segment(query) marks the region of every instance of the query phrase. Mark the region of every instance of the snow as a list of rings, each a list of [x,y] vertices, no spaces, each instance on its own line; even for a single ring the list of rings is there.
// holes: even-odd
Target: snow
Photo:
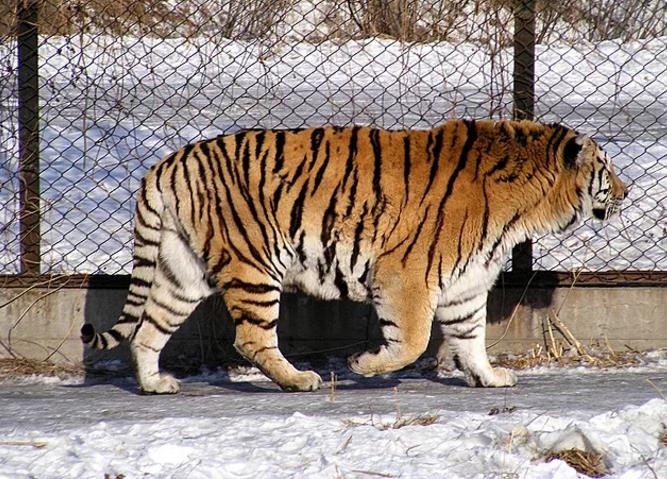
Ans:
[[[88,378],[77,381],[6,381],[0,385],[0,477],[50,479],[118,477],[201,478],[297,478],[380,477],[469,479],[473,478],[578,479],[584,478],[562,460],[544,461],[549,452],[573,448],[601,453],[610,479],[647,479],[667,477],[667,448],[659,439],[667,430],[667,367],[658,360],[635,370],[568,369],[530,370],[521,373],[518,387],[507,389],[480,389],[465,387],[461,378],[447,374],[427,375],[414,370],[366,380],[342,371],[334,391],[330,384],[315,393],[284,393],[251,368],[232,379],[226,374],[207,372],[185,379],[180,396],[139,396],[133,379]]]
[[[246,127],[291,127],[321,124],[369,124],[390,128],[421,128],[433,126],[452,116],[498,117],[511,115],[511,49],[494,49],[474,42],[413,44],[380,38],[312,43],[286,37],[277,42],[239,41],[216,37],[199,37],[163,39],[82,34],[41,39],[40,56],[42,119],[43,273],[130,273],[134,194],[146,169],[164,155],[191,141]],[[538,45],[536,64],[536,116],[543,121],[559,121],[594,136],[613,157],[622,178],[631,184],[630,203],[620,219],[602,229],[592,222],[563,237],[545,237],[535,241],[536,268],[554,270],[667,269],[666,210],[661,206],[667,196],[667,82],[667,37],[653,39],[623,42],[611,40],[595,43]],[[7,207],[0,212],[0,267],[5,274],[18,271],[18,200],[16,102],[13,80],[16,59],[8,45],[0,45],[0,55],[9,59],[7,75],[0,84],[0,160],[0,202]]]

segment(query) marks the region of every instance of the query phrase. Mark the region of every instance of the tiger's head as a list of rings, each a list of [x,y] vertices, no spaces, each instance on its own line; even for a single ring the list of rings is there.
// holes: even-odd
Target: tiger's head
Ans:
[[[564,161],[566,168],[574,171],[577,177],[576,182],[582,209],[581,214],[585,217],[590,216],[599,220],[605,220],[619,213],[623,200],[627,197],[628,189],[615,173],[609,156],[593,139],[585,135],[576,135],[568,140],[564,149]]]

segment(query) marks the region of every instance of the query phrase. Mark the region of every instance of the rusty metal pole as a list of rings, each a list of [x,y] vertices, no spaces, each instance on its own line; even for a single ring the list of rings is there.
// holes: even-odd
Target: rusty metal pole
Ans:
[[[20,214],[20,274],[40,274],[40,246],[41,235],[40,226],[39,108],[38,53],[38,8],[36,0],[17,0],[18,10],[17,36],[18,50],[18,100],[19,184],[20,192],[19,200]]]
[[[514,58],[513,81],[513,119],[534,119],[535,65],[535,0],[515,0],[514,21]],[[516,246],[512,252],[512,271],[531,271],[533,266],[532,241],[529,240]]]

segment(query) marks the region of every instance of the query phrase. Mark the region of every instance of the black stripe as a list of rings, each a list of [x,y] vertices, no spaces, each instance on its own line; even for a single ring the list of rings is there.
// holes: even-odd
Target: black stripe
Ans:
[[[350,269],[354,270],[360,251],[361,236],[363,232],[364,228],[364,224],[363,219],[367,212],[367,207],[364,202],[361,215],[355,229],[354,239],[352,252],[351,256]]]
[[[420,202],[420,206],[422,204],[426,196],[429,192],[436,178],[440,162],[440,156],[442,148],[443,138],[443,131],[440,127],[440,129],[429,131],[427,145],[427,158],[431,162],[431,166],[428,181]],[[435,132],[435,138],[433,137]]]
[[[370,273],[370,260],[366,260],[364,267],[364,270],[358,280],[361,284],[366,285],[367,285],[369,273]]]
[[[483,326],[484,325],[476,324],[467,330],[463,332],[459,333],[452,333],[451,336],[457,339],[462,340],[468,340],[477,338],[477,334],[471,334],[477,329]]]
[[[280,293],[281,291],[279,287],[268,284],[262,283],[251,283],[235,278],[224,284],[222,287],[223,290],[236,289],[241,289],[249,293],[254,294]]]
[[[342,271],[337,266],[335,274],[334,284],[337,288],[343,297],[348,297],[349,293],[348,286],[344,278]]]
[[[204,237],[203,252],[205,257],[210,249],[210,245],[214,237],[214,230],[212,222],[212,212],[211,210],[216,202],[210,198],[210,193],[212,188],[206,180],[212,176],[211,156],[208,142],[201,142],[199,151],[196,155],[197,159],[197,179],[196,181],[198,193],[198,200],[199,214],[193,217],[193,221],[197,221],[204,224],[206,231]]]
[[[302,231],[300,235],[299,240],[295,248],[301,264],[305,264],[307,257],[305,253],[304,247],[305,237],[305,231]]]
[[[274,351],[278,349],[278,347],[276,346],[264,346],[252,352],[252,359],[256,358],[258,355],[264,353],[268,351]],[[247,344],[253,343],[255,342],[250,342]]]
[[[373,183],[373,191],[375,196],[376,204],[380,203],[382,196],[381,181],[382,159],[381,143],[379,138],[380,132],[378,129],[372,129],[369,133],[369,138],[373,150],[374,158]]]
[[[443,320],[437,320],[438,323],[445,326],[449,326],[463,323],[472,319],[481,311],[486,308],[486,304],[484,304],[475,310],[464,315],[453,319]]]
[[[226,179],[225,183],[230,182],[233,184],[237,184],[236,179],[234,174],[233,161],[228,152],[226,148],[225,141],[226,137],[222,136],[217,139],[216,143],[219,149],[222,154],[222,159],[224,159],[225,166],[227,171],[227,176],[223,177]],[[223,178],[222,174],[219,178]]]
[[[357,147],[359,127],[356,126],[351,129],[350,140],[348,147],[348,155],[346,163],[345,170],[343,177],[343,188],[345,188],[347,184],[348,178],[354,169],[356,174],[355,164],[355,160],[357,152]]]
[[[338,193],[340,186],[337,186],[331,196],[327,207],[323,214],[320,240],[324,247],[328,246],[332,237],[332,233],[335,222],[336,214],[336,209]]]
[[[117,325],[122,324],[134,324],[138,322],[139,322],[139,317],[129,313],[129,312],[125,311],[124,310],[116,323]]]
[[[521,217],[520,213],[518,211],[507,224],[505,224],[501,233],[493,244],[488,257],[487,261],[485,262],[485,266],[488,267],[492,260],[498,247],[509,231],[514,225]]]
[[[231,263],[231,257],[227,251],[223,250],[219,253],[219,257],[215,264],[211,265],[209,271],[212,276],[217,276],[225,267]],[[210,260],[211,256],[207,259]]]
[[[198,297],[194,298],[184,296],[184,295],[177,292],[172,292],[170,293],[172,297],[172,298],[176,300],[184,303],[193,304],[198,303],[203,299],[202,297]]]
[[[135,246],[135,250],[137,246],[159,247],[160,243],[157,241],[150,240],[143,235],[140,230],[135,227],[134,236]]]
[[[439,304],[438,307],[443,307],[445,308],[453,306],[459,306],[466,303],[471,301],[479,297],[481,295],[479,294],[475,294],[472,296],[462,297],[458,297],[448,302],[443,304]]]
[[[268,330],[274,329],[277,325],[279,319],[274,319],[269,321],[259,318],[253,316],[248,313],[242,313],[241,317],[234,318],[234,322],[236,326],[246,323],[256,326],[260,327],[261,329]]]
[[[191,172],[189,168],[191,162],[187,161],[189,158],[185,158],[183,162],[184,175],[185,177],[187,190],[190,194],[190,220],[193,224],[199,217],[197,210],[197,206],[198,202],[196,200],[198,194],[202,194],[199,182],[199,178],[191,176]],[[200,160],[199,159],[201,155],[197,153],[198,148],[196,148],[191,151],[191,156],[195,158],[196,162],[199,164]]]
[[[426,222],[428,217],[430,206],[428,206],[425,211],[424,216],[419,224],[411,242],[408,245],[402,257],[401,261],[404,267],[405,266],[407,259],[418,240],[424,225]]]
[[[547,143],[545,154],[548,157],[550,149],[553,156],[553,158],[557,158],[557,152],[559,147],[565,136],[569,130],[561,125],[559,124],[553,124],[554,130]]]
[[[263,147],[266,134],[266,130],[261,130],[256,132],[255,137],[255,156],[256,158],[260,156],[262,148]]]
[[[353,182],[349,190],[348,199],[348,204],[343,216],[345,219],[351,215],[354,206],[356,202],[356,196],[358,184],[358,176],[356,168],[353,174]]]
[[[277,173],[283,168],[284,162],[285,131],[280,130],[275,132],[275,157],[274,155],[275,163],[273,169],[273,173]]]
[[[486,187],[486,178],[482,183],[482,188],[484,208],[482,219],[482,226],[479,244],[477,249],[481,250],[486,242],[488,231],[489,215],[490,215],[488,194]]]
[[[135,294],[136,298],[130,298],[128,297],[125,302],[126,305],[129,305],[135,307],[139,307],[143,306],[146,302],[147,297],[137,296]]]
[[[309,171],[313,169],[316,163],[319,152],[320,146],[324,136],[325,130],[321,127],[319,128],[315,128],[311,133],[311,151],[312,155],[311,160],[309,167]]]
[[[119,332],[112,328],[113,329],[108,330],[107,332],[113,339],[119,343],[123,342],[126,338],[125,336],[124,336]]]
[[[407,204],[409,196],[409,190],[411,167],[411,143],[409,133],[403,138],[404,150],[404,184],[405,196],[403,202],[404,205]]]
[[[141,287],[150,288],[152,285],[152,281],[146,281],[135,276],[130,277],[130,288],[131,290],[133,286],[136,287]]]
[[[250,180],[250,163],[252,158],[254,161],[254,157],[251,157],[250,146],[250,142],[247,135],[243,147],[243,152],[241,158],[241,162],[244,181],[245,186],[249,188]]]
[[[315,176],[313,188],[311,192],[311,197],[316,193],[318,189],[330,160],[330,144],[328,140],[325,144],[325,157],[322,163]]]
[[[393,321],[389,320],[385,318],[379,318],[379,323],[381,327],[391,327],[395,328],[400,329],[399,325]]]
[[[148,200],[147,189],[146,187],[147,181],[145,177],[142,179],[141,190],[142,194],[141,195],[143,199],[142,204],[149,212],[159,219],[161,217],[161,213],[156,210],[155,208],[151,206]],[[139,212],[138,208],[136,212]]]
[[[279,305],[280,301],[279,298],[268,300],[254,300],[246,298],[241,298],[240,301],[245,304],[259,307],[268,308]]]
[[[305,199],[307,192],[307,186],[308,185],[304,184],[293,206],[291,214],[291,219],[290,223],[289,232],[290,238],[295,239],[297,231],[301,225],[304,205]]]
[[[134,257],[133,258],[133,268],[154,268],[156,264],[154,260],[152,259],[139,256],[135,253]]]
[[[174,331],[167,328],[159,324],[155,318],[154,318],[149,314],[145,312],[142,317],[143,320],[148,322],[150,324],[156,329],[163,334],[168,336],[172,335]]]
[[[175,203],[175,208],[178,215],[181,209],[181,203],[182,197],[178,194],[177,183],[177,178],[180,176],[178,172],[178,168],[182,167],[182,163],[178,162],[173,165],[173,167],[165,172],[165,175],[168,175],[169,185],[169,190],[173,196]]]
[[[173,316],[180,317],[185,316],[190,313],[185,313],[176,309],[171,305],[163,302],[153,297],[151,299],[154,305],[165,311]]]
[[[506,153],[496,162],[492,169],[488,171],[485,175],[486,176],[490,176],[499,171],[501,171],[505,169],[506,168],[509,161],[509,157]]]
[[[172,269],[171,266],[165,257],[161,253],[158,257],[158,262],[160,269],[165,275],[167,280],[179,290],[185,289],[179,277],[177,272]]]
[[[457,257],[453,267],[451,271],[454,272],[463,259],[463,253],[462,249],[463,241],[463,237],[467,220],[468,220],[468,209],[466,208],[465,214],[460,228],[458,240],[457,245]],[[469,260],[472,250],[468,255],[468,260]],[[468,261],[466,261],[466,266],[467,264]]]

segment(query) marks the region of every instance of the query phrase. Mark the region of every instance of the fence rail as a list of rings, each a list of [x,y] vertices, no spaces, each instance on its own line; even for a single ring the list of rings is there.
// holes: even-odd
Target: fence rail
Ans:
[[[619,271],[641,272],[634,276],[656,278],[667,269],[667,4],[661,1],[541,2],[533,0],[386,0],[252,1],[147,0],[140,2],[19,0],[0,4],[0,56],[0,188],[0,273],[34,278],[40,275],[113,275],[130,273],[131,263],[133,196],[146,169],[163,155],[188,142],[220,133],[253,127],[294,127],[330,123],[342,125],[356,123],[391,128],[430,127],[452,116],[500,118],[512,117],[561,122],[594,136],[613,157],[622,178],[631,185],[630,200],[620,219],[603,227],[588,222],[565,236],[537,238],[513,251],[511,271],[583,271],[598,279],[600,273]]]

